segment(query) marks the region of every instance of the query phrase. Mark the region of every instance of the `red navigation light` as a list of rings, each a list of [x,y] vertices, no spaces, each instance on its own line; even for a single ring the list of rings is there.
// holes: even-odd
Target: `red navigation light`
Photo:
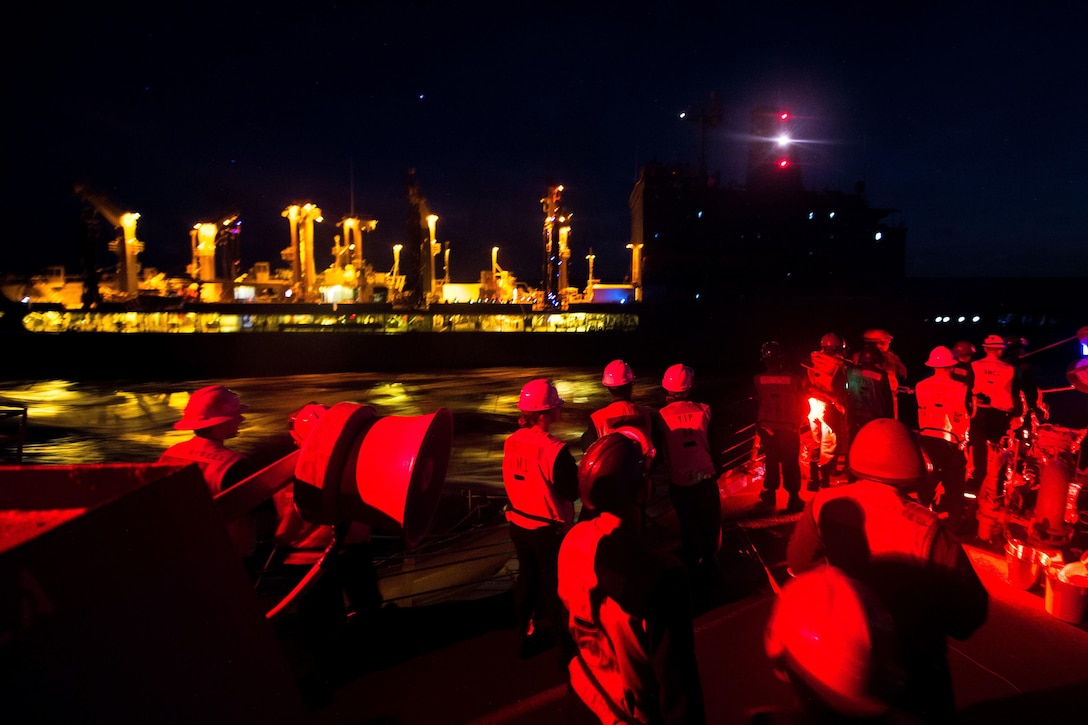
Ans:
[[[789,113],[787,112],[781,112],[779,115],[780,120],[784,121],[789,119]]]
[[[780,159],[777,164],[779,168],[783,169],[787,168],[790,164],[789,160],[787,159]]]

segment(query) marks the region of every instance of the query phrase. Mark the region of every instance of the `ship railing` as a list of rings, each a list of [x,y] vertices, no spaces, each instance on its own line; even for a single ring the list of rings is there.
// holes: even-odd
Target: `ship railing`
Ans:
[[[28,410],[26,406],[3,404],[0,408],[0,451],[11,447],[14,451],[13,462],[19,465],[22,461],[26,433]]]

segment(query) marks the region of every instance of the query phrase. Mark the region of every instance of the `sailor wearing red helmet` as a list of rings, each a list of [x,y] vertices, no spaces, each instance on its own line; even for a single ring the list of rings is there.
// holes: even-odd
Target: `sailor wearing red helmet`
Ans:
[[[918,492],[919,502],[927,506],[933,504],[938,483],[944,490],[937,507],[948,514],[948,523],[956,533],[963,533],[965,524],[963,520],[964,504],[963,492],[966,474],[966,449],[969,420],[967,405],[969,394],[965,385],[952,377],[952,370],[956,362],[954,354],[947,347],[939,346],[932,350],[925,364],[933,370],[933,375],[918,382],[915,388],[917,402],[920,443],[932,465],[932,470]]]
[[[988,595],[961,545],[939,516],[908,497],[926,479],[926,461],[913,432],[897,420],[885,418],[872,421],[860,430],[848,451],[848,466],[857,481],[819,492],[808,503],[787,544],[787,562],[792,572],[798,575],[828,563],[869,588],[891,615],[897,632],[896,640],[906,672],[903,695],[896,704],[923,722],[950,722],[955,715],[952,682],[947,656],[947,637],[964,640],[981,627],[988,613]]]
[[[510,506],[506,514],[519,565],[514,594],[516,621],[520,638],[520,655],[528,658],[558,642],[565,647],[565,624],[557,594],[557,563],[560,544],[574,522],[574,502],[578,497],[577,465],[567,444],[549,432],[550,426],[559,420],[562,401],[555,386],[548,379],[534,379],[523,385],[517,405],[520,412],[519,429],[505,440],[502,467],[503,482]]]
[[[717,481],[717,470],[712,457],[708,437],[712,409],[707,404],[690,400],[695,374],[690,367],[678,363],[668,368],[663,376],[662,385],[666,392],[666,405],[658,411],[663,424],[670,497],[679,523],[683,558],[694,583],[701,587],[715,581],[719,576],[718,555],[721,539],[721,499]]]
[[[227,448],[224,442],[237,436],[247,407],[241,402],[237,394],[221,385],[212,385],[194,391],[190,396],[181,419],[174,424],[174,429],[194,431],[191,438],[173,445],[161,454],[158,462],[170,464],[197,464],[213,497],[256,472],[256,467],[242,454]],[[249,559],[255,555],[257,546],[257,526],[254,518],[243,518],[228,524],[227,528],[233,542],[243,558]]]
[[[687,579],[682,563],[670,553],[653,545],[642,533],[641,507],[649,493],[641,447],[628,436],[613,432],[598,439],[586,451],[578,466],[579,491],[583,502],[589,502],[601,513],[593,519],[576,524],[563,542],[559,556],[559,595],[569,614],[567,622],[576,650],[568,665],[572,701],[569,722],[636,723],[705,723],[705,710],[697,661]]]

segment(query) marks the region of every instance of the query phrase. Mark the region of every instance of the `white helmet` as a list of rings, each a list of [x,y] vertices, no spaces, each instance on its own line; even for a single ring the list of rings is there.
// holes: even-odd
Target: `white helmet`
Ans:
[[[682,364],[676,364],[669,367],[665,373],[662,382],[662,386],[666,391],[676,393],[688,392],[693,386],[694,376],[692,368]]]
[[[617,387],[632,383],[636,380],[633,372],[629,365],[622,360],[617,359],[608,364],[605,368],[602,378],[602,384],[606,387]]]
[[[183,418],[175,423],[173,427],[179,430],[198,430],[236,419],[240,421],[248,406],[242,404],[237,394],[221,385],[212,385],[197,390],[192,393],[185,408]]]
[[[542,378],[532,380],[524,385],[519,396],[518,409],[523,412],[532,412],[550,410],[560,407],[563,403],[559,396],[556,387],[547,379]]]
[[[938,346],[932,350],[925,364],[927,367],[941,368],[954,366],[957,362],[951,350],[944,346]]]

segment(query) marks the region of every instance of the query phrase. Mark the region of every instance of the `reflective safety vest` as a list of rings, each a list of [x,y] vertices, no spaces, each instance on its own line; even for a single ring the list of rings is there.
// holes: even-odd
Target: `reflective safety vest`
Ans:
[[[178,464],[186,464],[195,463],[200,469],[210,492],[213,497],[222,492],[224,479],[231,468],[237,463],[245,459],[244,455],[228,449],[221,441],[195,436],[168,448],[159,458],[159,463]],[[252,517],[243,517],[226,525],[232,541],[243,556],[249,556],[256,551],[256,525]]]
[[[847,366],[846,378],[847,384],[847,408],[855,413],[868,413],[862,419],[889,417],[895,417],[894,393],[888,373],[884,370],[874,370],[855,365]]]
[[[823,490],[813,499],[811,512],[815,522],[820,522],[822,509],[830,502],[842,498],[856,501],[864,513],[862,520],[863,531],[872,559],[884,558],[904,555],[923,561],[929,561],[939,524],[939,516],[916,502],[903,499],[895,488],[889,485],[866,480],[859,480],[852,484]]]
[[[788,429],[797,432],[804,417],[804,405],[802,385],[798,376],[785,371],[758,373],[754,378],[758,401],[757,421],[763,427],[774,430]]]
[[[827,354],[820,350],[811,352],[811,365],[807,366],[809,386],[816,392],[823,395],[826,399],[835,402],[841,403],[846,391],[839,387],[842,382],[841,374],[845,366],[845,360],[840,356]]]
[[[638,406],[629,401],[617,400],[610,404],[592,413],[591,418],[597,433],[598,438],[613,432],[624,426],[632,426],[642,431],[646,436],[648,441],[652,439],[653,431],[653,424],[650,410],[642,406]]]
[[[949,377],[944,377],[935,375],[919,381],[915,388],[918,410],[918,424],[920,434],[943,439],[959,445],[965,441],[970,422],[966,404],[967,389],[965,385]]]
[[[660,410],[665,427],[665,434],[671,482],[680,486],[691,485],[708,478],[715,478],[716,471],[710,452],[707,433],[711,414],[710,408],[706,404],[683,400],[670,403]]]
[[[1012,412],[1014,408],[1013,389],[1016,369],[1011,365],[999,359],[986,357],[972,362],[972,369],[975,377],[973,394],[983,393],[989,397],[989,403],[978,403],[978,407],[991,407],[1007,412]]]
[[[574,519],[574,509],[573,502],[563,499],[554,488],[554,471],[557,457],[566,445],[563,441],[536,427],[525,427],[516,431],[505,441],[502,468],[504,485],[511,508],[506,514],[507,521],[526,529],[534,529],[549,525],[570,526]]]

